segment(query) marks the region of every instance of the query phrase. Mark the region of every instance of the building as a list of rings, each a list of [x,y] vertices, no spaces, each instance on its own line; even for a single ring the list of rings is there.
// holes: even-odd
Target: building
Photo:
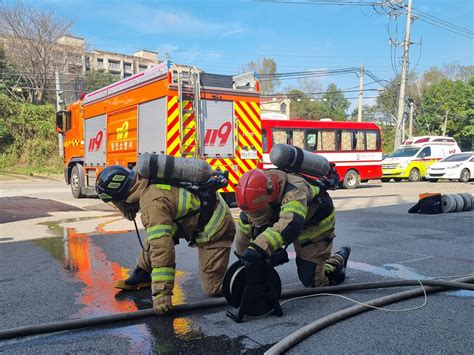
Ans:
[[[126,78],[145,70],[159,63],[158,57],[158,53],[153,51],[143,50],[136,52],[131,55],[102,51],[94,49],[86,54],[84,65],[84,71],[93,70],[104,70],[108,71],[119,79]]]
[[[84,38],[68,35],[64,35],[57,40],[63,46],[70,47],[74,53],[80,53],[80,55],[74,58],[72,66],[81,67],[81,74],[85,74],[87,70],[103,70],[108,71],[119,79],[122,79],[131,76],[149,68],[159,63],[157,52],[145,50],[137,51],[132,55],[103,51],[95,49],[87,52]]]
[[[290,99],[284,95],[276,96],[264,98],[261,98],[260,106],[261,112],[261,117],[269,119],[290,119]]]

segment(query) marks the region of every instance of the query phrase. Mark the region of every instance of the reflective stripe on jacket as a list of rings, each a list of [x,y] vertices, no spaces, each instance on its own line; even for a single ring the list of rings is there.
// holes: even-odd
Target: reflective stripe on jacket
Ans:
[[[220,229],[224,221],[226,214],[227,207],[225,202],[219,192],[218,197],[215,209],[209,221],[205,226],[203,231],[199,233],[196,239],[196,243],[198,246],[203,245],[209,242],[212,238]]]

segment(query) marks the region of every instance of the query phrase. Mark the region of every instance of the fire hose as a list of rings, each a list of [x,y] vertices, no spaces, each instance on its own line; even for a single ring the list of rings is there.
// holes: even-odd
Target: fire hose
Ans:
[[[10,339],[27,336],[64,331],[131,321],[152,317],[156,317],[155,313],[152,308],[135,311],[83,319],[34,325],[3,330],[0,330],[0,340]],[[324,293],[338,293],[362,290],[397,287],[414,286],[419,285],[419,280],[396,280],[394,281],[388,281],[353,284],[293,290],[287,291],[282,293],[281,298],[286,299]],[[423,285],[434,286],[426,289],[428,293],[437,292],[449,289],[461,289],[474,291],[474,285],[469,284],[474,282],[474,276],[470,276],[452,281],[438,280],[423,280]],[[226,299],[210,299],[212,300],[176,305],[172,314],[191,312],[226,306],[227,304]],[[382,305],[395,302],[400,300],[418,296],[423,291],[417,290],[412,290],[389,296],[384,297],[371,301],[376,305]],[[323,321],[325,327],[338,321],[360,313],[369,309],[359,309],[360,306],[355,306],[343,311],[343,315],[329,316],[324,318],[318,322]],[[303,336],[299,333],[284,346],[291,346],[312,333],[304,329]],[[317,325],[316,328],[320,327],[322,325]],[[274,351],[279,351],[280,347]],[[325,318],[332,317],[328,320]]]

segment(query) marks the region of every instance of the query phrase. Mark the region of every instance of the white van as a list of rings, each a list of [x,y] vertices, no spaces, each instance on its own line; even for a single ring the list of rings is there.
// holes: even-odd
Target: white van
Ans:
[[[451,137],[437,136],[423,136],[419,137],[412,137],[408,139],[394,152],[382,161],[382,181],[387,182],[391,179],[398,181],[405,179],[412,181],[418,181],[425,176],[430,165],[452,154],[461,152],[459,147],[455,139]]]

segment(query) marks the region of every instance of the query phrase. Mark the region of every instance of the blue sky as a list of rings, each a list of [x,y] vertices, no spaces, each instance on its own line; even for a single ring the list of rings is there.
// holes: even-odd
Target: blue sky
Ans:
[[[338,68],[357,67],[361,64],[384,79],[391,79],[394,75],[391,60],[391,50],[387,28],[388,18],[365,6],[336,6],[258,2],[251,0],[181,0],[143,1],[44,0],[27,2],[44,10],[51,10],[58,16],[74,21],[73,34],[85,38],[90,49],[94,48],[123,53],[131,53],[136,50],[145,49],[158,51],[161,58],[165,50],[174,62],[196,65],[211,73],[234,74],[241,71],[244,64],[265,56],[276,60],[279,72],[285,72],[326,68],[334,69]],[[474,53],[473,40],[430,25],[418,19],[412,26],[412,42],[420,43],[411,46],[411,64],[417,63],[416,71],[421,72],[433,66],[440,66],[444,63],[458,62],[464,65],[472,65]],[[413,0],[413,7],[456,25],[474,30],[474,0]],[[358,86],[358,78],[353,74],[320,78],[323,89],[330,81],[342,88]],[[398,41],[403,39],[405,19],[403,15],[398,21]],[[396,34],[396,25],[393,20],[389,28],[393,38]],[[401,54],[401,47],[395,52],[398,58]],[[284,82],[281,86],[281,90],[290,83]]]

